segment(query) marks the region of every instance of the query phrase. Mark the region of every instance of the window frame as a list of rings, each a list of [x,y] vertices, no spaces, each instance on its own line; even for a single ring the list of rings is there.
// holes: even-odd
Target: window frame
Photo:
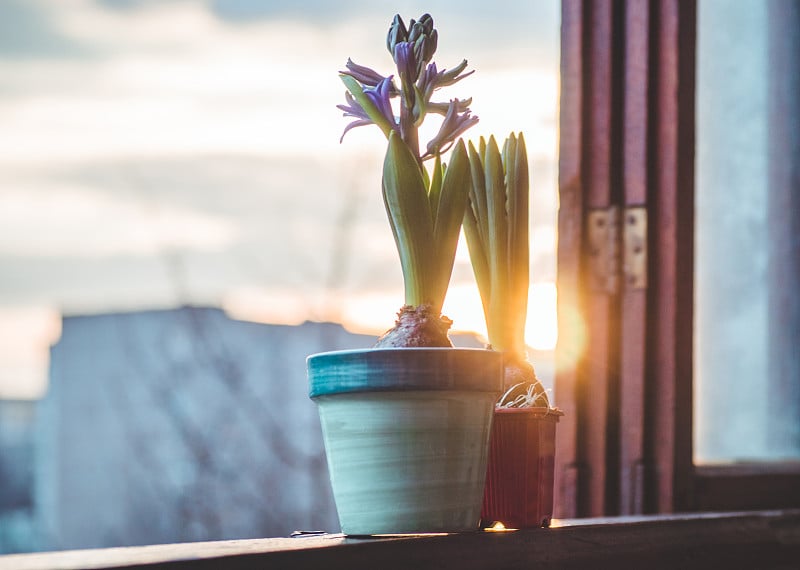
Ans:
[[[707,466],[693,464],[693,368],[695,75],[697,6],[695,0],[606,1],[592,0],[562,0],[562,15],[559,183],[558,302],[559,341],[556,350],[556,399],[566,414],[558,428],[556,461],[556,517],[608,516],[687,511],[800,507],[800,462]],[[633,209],[646,212],[646,285],[629,283],[625,249],[626,224]],[[600,252],[591,225],[597,212],[609,214],[613,229],[600,235],[609,252]]]

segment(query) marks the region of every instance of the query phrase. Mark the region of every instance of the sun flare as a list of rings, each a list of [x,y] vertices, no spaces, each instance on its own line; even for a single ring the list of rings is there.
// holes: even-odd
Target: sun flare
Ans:
[[[539,350],[554,350],[557,338],[556,295],[556,285],[550,282],[532,283],[529,290],[528,311],[525,333],[527,346]],[[454,321],[453,330],[474,332],[485,338],[487,334],[486,325],[479,294],[475,284],[457,284],[450,287],[442,312]]]

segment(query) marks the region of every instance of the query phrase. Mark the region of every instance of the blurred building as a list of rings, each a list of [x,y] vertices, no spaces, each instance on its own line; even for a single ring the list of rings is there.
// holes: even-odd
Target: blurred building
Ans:
[[[37,402],[25,400],[0,400],[0,553],[25,551],[35,549],[37,545],[35,528],[33,475],[34,469],[34,441],[36,410]]]
[[[351,334],[336,324],[314,323],[295,326],[268,325],[232,320],[218,309],[184,308],[172,310],[64,318],[61,340],[52,348],[50,389],[42,404],[38,442],[36,500],[43,549],[60,549],[286,535],[296,529],[337,530],[338,525],[330,492],[316,409],[307,396],[304,360],[308,354],[325,350],[371,346],[375,337]]]

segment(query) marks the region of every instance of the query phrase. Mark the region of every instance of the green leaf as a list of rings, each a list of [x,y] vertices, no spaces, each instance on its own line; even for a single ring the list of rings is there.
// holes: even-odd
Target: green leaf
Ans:
[[[424,94],[419,89],[417,85],[414,85],[414,98],[413,115],[415,127],[419,127],[422,123],[428,111],[427,109],[427,105]]]
[[[436,290],[443,302],[450,280],[461,227],[471,186],[470,169],[469,161],[463,140],[459,139],[453,151],[443,179],[440,198],[434,223],[434,241],[436,252]]]
[[[440,156],[437,154],[435,158],[433,170],[433,175],[430,182],[430,188],[428,193],[430,206],[432,215],[432,220],[435,222],[438,210],[444,171],[441,162]]]
[[[511,134],[505,142],[501,153],[493,136],[486,143],[482,138],[477,151],[471,143],[469,155],[472,178],[470,205],[465,214],[464,226],[472,264],[481,294],[490,342],[496,350],[511,352],[525,359],[524,332],[529,284],[529,234],[528,227],[529,205],[529,173],[524,139]]]
[[[463,225],[471,262],[481,298],[484,314],[488,323],[489,311],[489,303],[491,296],[491,275],[488,263],[488,231],[485,176],[481,157],[471,140],[468,147],[471,175],[471,181],[470,198],[465,213]]]
[[[516,184],[516,171],[514,166],[517,142],[513,133],[504,141],[502,156],[502,160],[505,177],[507,219],[509,224],[509,247],[512,248],[513,241],[514,226],[516,203],[517,197],[514,191]]]
[[[485,182],[487,194],[487,210],[489,251],[492,251],[490,264],[494,278],[500,282],[505,283],[508,275],[508,263],[509,259],[507,246],[508,242],[506,199],[502,159],[493,135],[488,141],[484,166],[485,170]]]
[[[482,249],[488,252],[488,224],[487,219],[488,215],[487,204],[485,175],[483,165],[483,156],[476,151],[474,146],[471,141],[469,144],[469,155],[472,178],[471,202],[473,209],[482,243]],[[485,147],[484,139],[481,136],[480,144]]]
[[[487,325],[493,346],[501,350],[507,350],[512,341],[510,324],[507,315],[509,299],[509,272],[508,227],[506,204],[505,180],[501,155],[494,137],[490,137],[486,148],[485,165],[485,179],[487,191],[489,262],[492,284],[492,295],[490,301],[490,318]]]
[[[437,305],[434,271],[435,265],[435,249],[433,245],[433,226],[427,191],[421,170],[412,152],[397,133],[393,131],[389,135],[389,142],[383,169],[383,197],[400,257],[404,279],[406,304],[417,306],[426,303]]]
[[[509,163],[506,168],[507,174],[507,191],[509,195],[509,204],[513,206],[509,210],[509,238],[511,277],[510,287],[511,293],[511,304],[515,319],[515,336],[524,339],[524,334],[528,300],[530,263],[529,240],[529,175],[527,155],[524,139],[521,132],[519,138],[514,140],[513,151],[509,153]]]
[[[470,198],[470,202],[465,210],[463,226],[471,263],[481,299],[485,318],[488,323],[489,311],[489,304],[491,296],[491,277],[488,264],[487,255],[483,241],[480,234],[480,225],[477,220],[474,213],[474,208],[472,204],[473,198],[472,192]]]

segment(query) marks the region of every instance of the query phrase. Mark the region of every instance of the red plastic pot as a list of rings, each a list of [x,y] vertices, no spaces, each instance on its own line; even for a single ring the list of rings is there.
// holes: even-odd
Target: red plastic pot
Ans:
[[[497,408],[494,415],[490,441],[487,475],[481,516],[483,525],[489,526],[500,521],[507,528],[528,528],[549,526],[553,510],[555,435],[556,425],[562,413],[558,409],[541,408]]]

